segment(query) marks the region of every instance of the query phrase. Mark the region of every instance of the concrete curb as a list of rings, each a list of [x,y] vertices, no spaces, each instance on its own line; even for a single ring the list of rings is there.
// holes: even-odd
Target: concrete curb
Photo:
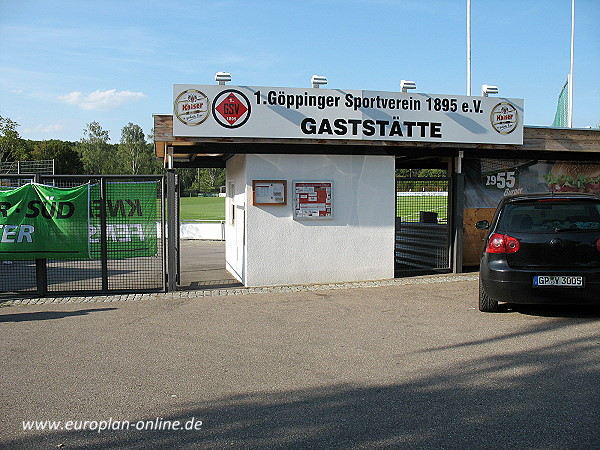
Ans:
[[[185,290],[163,293],[156,293],[85,296],[81,297],[76,296],[15,298],[11,298],[4,300],[0,299],[0,307],[26,305],[74,303],[93,303],[150,300],[166,300],[180,298],[192,298],[275,293],[296,292],[364,288],[388,286],[396,286],[441,283],[463,281],[474,281],[478,279],[478,274],[447,275],[434,275],[395,279],[340,283],[278,286],[243,288],[245,287],[204,289],[198,290]]]
[[[419,284],[446,283],[457,281],[472,281],[477,280],[478,274],[467,274],[463,275],[435,275],[387,280],[361,281],[342,283],[316,284],[282,286],[222,288],[180,291],[160,293],[107,295],[98,295],[82,297],[49,297],[11,298],[4,300],[0,299],[0,307],[8,306],[53,304],[64,303],[95,303],[149,300],[166,300],[180,298],[216,297],[235,295],[244,295],[295,292],[320,291],[332,289],[350,289],[386,286],[402,286]]]

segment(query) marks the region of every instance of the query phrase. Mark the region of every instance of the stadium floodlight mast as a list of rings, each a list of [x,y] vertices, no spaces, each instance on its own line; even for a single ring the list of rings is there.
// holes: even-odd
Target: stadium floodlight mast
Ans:
[[[217,81],[219,85],[225,85],[226,82],[230,82],[232,78],[231,79],[231,74],[226,72],[217,72],[215,75],[215,81]]]
[[[482,85],[482,96],[484,97],[488,97],[489,94],[498,94],[499,91],[497,86],[487,85]]]
[[[467,90],[466,95],[471,97],[471,0],[467,0],[467,6],[466,10],[467,16],[466,20],[467,36],[467,53],[466,57],[467,61]]]
[[[401,80],[400,85],[401,92],[408,92],[408,90],[416,89],[416,82],[414,81],[405,80]]]
[[[321,84],[322,85],[326,85],[327,83],[327,79],[325,76],[313,75],[311,79],[312,88],[319,88]]]

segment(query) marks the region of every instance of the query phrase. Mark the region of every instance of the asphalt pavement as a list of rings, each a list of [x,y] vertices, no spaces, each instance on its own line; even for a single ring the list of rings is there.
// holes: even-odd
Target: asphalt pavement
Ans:
[[[225,268],[225,241],[194,240],[180,240],[180,276],[179,289],[190,290],[236,287],[240,287],[243,285],[229,273]]]
[[[21,305],[1,307],[0,448],[195,448],[512,448],[598,448],[600,441],[600,312],[599,308],[553,307],[521,308],[488,315],[477,311],[477,280],[452,277],[424,277],[420,283],[367,287],[269,292],[216,296],[148,296],[135,301]],[[50,420],[57,430],[24,430],[48,425]]]

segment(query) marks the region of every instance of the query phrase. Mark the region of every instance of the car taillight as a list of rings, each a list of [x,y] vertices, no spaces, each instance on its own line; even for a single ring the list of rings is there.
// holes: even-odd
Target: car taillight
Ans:
[[[514,253],[518,251],[520,247],[520,243],[516,238],[506,235],[495,233],[490,237],[486,251],[488,253]]]
[[[596,248],[599,252],[600,250],[600,238],[598,238],[595,245],[596,245]]]

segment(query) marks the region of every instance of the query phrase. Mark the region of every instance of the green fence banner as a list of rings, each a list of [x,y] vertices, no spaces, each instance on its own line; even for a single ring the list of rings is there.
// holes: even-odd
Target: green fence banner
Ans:
[[[30,183],[18,188],[0,191],[0,260],[28,260],[40,258],[55,259],[73,259],[89,257],[88,238],[88,221],[89,187],[85,185],[74,188],[59,188]]]
[[[31,183],[18,188],[0,188],[0,260],[65,259],[101,259],[101,207],[100,184],[84,185],[73,188],[61,188]],[[106,228],[106,245],[108,259],[117,259],[157,255],[157,181],[145,182],[109,182],[105,184]]]
[[[157,187],[158,181],[148,182],[107,182],[105,186],[106,192],[106,209],[107,225],[106,230],[108,259],[117,259],[144,256],[154,256],[157,252]],[[101,211],[100,186],[96,184],[90,187],[90,255],[93,259],[101,259]]]

